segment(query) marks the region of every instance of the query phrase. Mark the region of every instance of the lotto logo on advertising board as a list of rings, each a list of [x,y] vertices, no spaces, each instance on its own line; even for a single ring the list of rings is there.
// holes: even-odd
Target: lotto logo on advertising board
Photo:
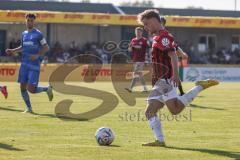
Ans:
[[[14,68],[0,68],[0,76],[14,76],[16,73],[16,69]]]

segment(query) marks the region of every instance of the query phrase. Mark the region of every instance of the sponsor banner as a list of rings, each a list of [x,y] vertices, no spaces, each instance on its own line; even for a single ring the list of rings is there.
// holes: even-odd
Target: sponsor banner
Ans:
[[[223,82],[240,82],[240,68],[234,67],[229,68],[221,67],[187,67],[185,68],[184,69],[183,80],[186,81],[191,81],[202,80],[210,78],[212,79],[216,79]]]
[[[41,11],[31,11],[31,12],[36,14],[38,18],[37,17],[37,22],[42,23],[59,23],[82,24],[89,24],[112,25],[130,25],[132,26],[139,25],[137,22],[137,15],[130,15],[110,14],[92,13],[70,12],[63,12]],[[195,17],[187,16],[166,16],[167,22],[167,26],[174,27],[188,27],[223,28],[240,28],[240,18],[213,17],[203,17],[193,16]],[[25,14],[30,11],[17,10],[0,10],[0,22],[25,22]]]
[[[113,77],[113,79],[119,81],[127,80],[131,81],[132,75],[133,65],[131,64],[114,64],[114,66],[109,65],[111,64],[103,65],[103,66],[95,64],[83,65],[73,65],[67,64],[62,67],[64,65],[58,64],[50,64],[46,65],[42,65],[41,67],[40,74],[40,82],[45,82],[49,81],[50,76],[54,73],[55,70],[59,69],[60,66],[61,68],[60,74],[61,73],[67,73],[67,78],[66,76],[65,81],[80,81],[78,82],[87,81],[92,82],[96,80],[97,81],[111,81]],[[20,66],[20,64],[0,64],[0,81],[3,82],[16,82],[18,78],[18,74]],[[144,74],[149,73],[151,69],[149,65],[144,67],[143,75]],[[151,77],[150,75],[145,77],[146,81],[151,81]],[[63,75],[59,74],[54,78],[52,79],[58,79]]]
[[[37,16],[37,22],[42,23],[60,23],[81,24],[99,24],[106,25],[104,24],[111,25],[138,25],[137,23],[137,19],[136,15],[127,15],[111,14],[91,13],[85,13],[75,12],[77,13],[71,12],[61,12],[41,11],[31,11],[31,13],[35,13]],[[12,11],[8,10],[9,11],[0,10],[0,22],[25,22],[25,14],[29,12],[30,11],[26,11],[16,10]]]
[[[130,80],[132,78],[132,74],[133,66],[130,64],[117,64],[113,67],[110,65],[104,65],[102,66],[94,64],[95,65],[77,65],[68,75],[64,81],[83,81],[87,79],[90,81],[111,81],[113,77],[116,80],[123,81],[121,80],[126,79]],[[222,81],[236,82],[240,82],[240,68],[236,67],[230,67],[232,68],[224,67],[183,67],[183,81],[192,81],[201,80],[209,78],[213,78]],[[0,66],[0,81],[5,82],[15,82],[17,81],[20,64],[5,64]],[[49,78],[55,70],[63,65],[57,64],[49,64],[47,65],[42,65],[40,75],[40,81],[45,82],[49,81]],[[62,72],[67,72],[75,65],[64,65]],[[148,74],[151,70],[151,66],[149,65],[144,68],[143,74]],[[151,74],[144,77],[147,81],[151,81]]]
[[[239,18],[235,18],[217,17],[202,17],[196,16],[192,17],[188,16],[169,16],[165,19],[167,19],[167,24],[168,26],[181,27],[189,27],[208,28],[240,28],[240,20]]]
[[[16,81],[17,79],[17,78],[19,67],[18,65],[0,65],[0,81],[4,81],[9,82]]]

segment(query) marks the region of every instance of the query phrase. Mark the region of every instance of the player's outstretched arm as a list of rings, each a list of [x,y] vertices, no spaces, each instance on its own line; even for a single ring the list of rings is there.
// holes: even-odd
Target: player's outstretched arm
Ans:
[[[5,50],[6,54],[11,55],[15,54],[22,51],[22,46],[20,46],[18,47],[13,49],[9,49],[9,48]]]

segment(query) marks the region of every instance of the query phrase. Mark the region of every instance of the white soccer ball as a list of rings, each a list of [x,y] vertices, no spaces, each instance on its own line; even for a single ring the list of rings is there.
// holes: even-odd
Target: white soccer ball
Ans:
[[[96,140],[99,145],[109,145],[113,142],[115,137],[113,132],[112,131],[109,127],[102,127],[100,128],[96,131],[95,136]]]

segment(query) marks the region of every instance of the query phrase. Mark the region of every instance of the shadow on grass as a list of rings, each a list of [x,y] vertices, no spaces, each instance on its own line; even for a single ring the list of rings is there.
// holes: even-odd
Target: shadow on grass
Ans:
[[[45,114],[35,113],[35,111],[32,115],[42,116],[44,117],[55,118],[62,119],[68,121],[75,121],[88,122],[92,122],[91,120],[83,119],[79,119],[67,117],[61,117],[57,116],[54,114]],[[17,107],[13,106],[1,107],[0,105],[0,110],[9,111],[22,113],[24,111],[19,109],[13,109]],[[28,114],[27,112],[26,114]]]
[[[0,110],[9,111],[18,112],[22,113],[20,112],[23,112],[23,110],[16,109],[12,109],[16,107],[12,106],[2,107],[0,105]],[[33,113],[33,115],[43,116],[44,117],[57,118],[54,114],[45,114]]]
[[[190,104],[190,107],[195,108],[206,109],[219,110],[226,110],[221,108],[207,107],[194,104]]]
[[[102,145],[102,146],[99,147],[120,147],[122,146],[116,145],[105,145],[107,146]]]
[[[182,148],[170,146],[166,146],[165,148],[173,149],[178,150],[191,151],[195,151],[199,152],[206,153],[214,155],[221,156],[225,157],[232,158],[235,160],[240,160],[240,152],[234,152],[221,150],[211,149],[204,149],[198,148],[200,149],[195,148],[197,149],[191,148]]]
[[[0,149],[2,149],[14,151],[25,151],[22,149],[16,148],[11,145],[0,143]]]

